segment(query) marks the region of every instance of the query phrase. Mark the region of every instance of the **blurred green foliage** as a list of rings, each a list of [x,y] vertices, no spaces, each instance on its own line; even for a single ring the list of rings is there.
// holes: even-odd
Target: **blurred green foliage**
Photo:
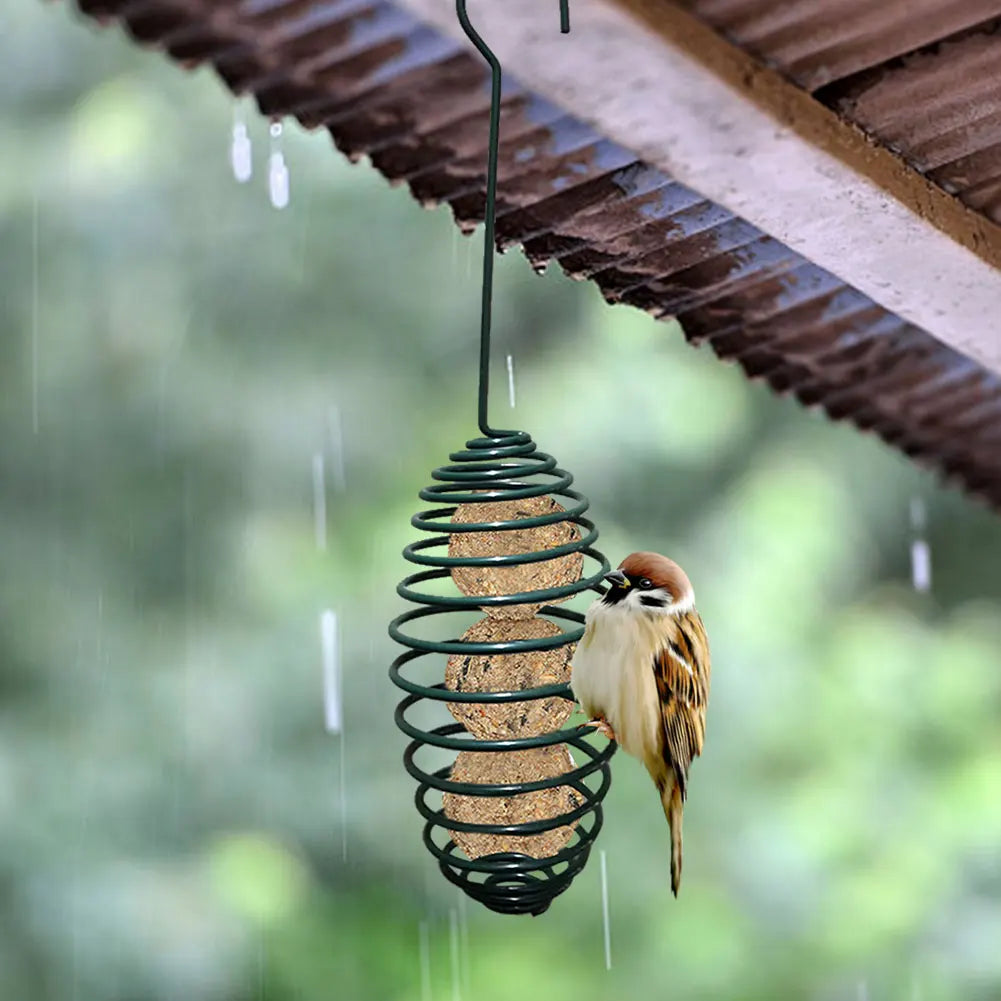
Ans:
[[[60,8],[25,2],[5,6],[0,25],[0,321],[0,567],[0,998],[39,1001],[388,1001],[628,998],[994,999],[1001,994],[1001,625],[1001,534],[995,517],[935,485],[879,443],[774,398],[678,334],[553,273],[538,279],[516,254],[498,267],[495,421],[525,428],[577,476],[613,561],[635,547],[667,551],[690,569],[714,646],[714,681],[706,755],[694,765],[686,822],[686,880],[677,903],[668,894],[667,835],[657,798],[637,763],[619,754],[600,847],[608,853],[613,969],[604,971],[597,860],[543,918],[503,919],[460,901],[424,853],[385,670],[395,651],[386,635],[418,490],[448,453],[473,433],[479,238],[459,238],[445,210],[427,214],[365,166],[348,167],[324,136],[285,131],[293,201],[280,213],[266,203],[266,126],[250,112],[256,175],[238,186],[226,163],[233,103],[207,71],[187,75]],[[346,690],[344,739],[323,732],[318,613],[327,606],[341,615]],[[907,502],[916,493],[928,499],[935,578],[932,598],[909,590]],[[312,457],[337,465],[335,422],[342,426],[346,491],[328,479],[327,551],[313,537]],[[503,355],[515,357],[518,409],[507,412]],[[429,982],[421,983],[420,928],[428,935]],[[453,985],[450,925],[463,946]]]

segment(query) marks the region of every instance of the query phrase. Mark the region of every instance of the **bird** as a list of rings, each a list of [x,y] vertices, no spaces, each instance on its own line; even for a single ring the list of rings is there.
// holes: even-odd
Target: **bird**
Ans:
[[[671,890],[677,898],[682,868],[682,822],[691,761],[703,751],[711,668],[708,636],[696,607],[693,586],[683,569],[674,561],[656,552],[632,552],[615,570],[603,575],[610,587],[586,610],[585,629],[571,661],[571,689],[590,725],[642,761],[658,789],[671,836]]]

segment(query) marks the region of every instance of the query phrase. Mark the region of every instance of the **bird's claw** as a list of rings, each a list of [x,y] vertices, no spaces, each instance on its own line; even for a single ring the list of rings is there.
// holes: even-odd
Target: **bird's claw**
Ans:
[[[592,727],[596,729],[611,741],[615,741],[615,735],[613,730],[609,723],[604,718],[597,718],[586,722],[584,726]]]

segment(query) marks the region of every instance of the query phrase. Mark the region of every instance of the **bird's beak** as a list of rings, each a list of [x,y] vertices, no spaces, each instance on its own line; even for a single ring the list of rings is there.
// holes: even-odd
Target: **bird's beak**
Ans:
[[[603,579],[607,581],[614,587],[629,588],[631,583],[626,575],[620,570],[614,570],[604,575]]]

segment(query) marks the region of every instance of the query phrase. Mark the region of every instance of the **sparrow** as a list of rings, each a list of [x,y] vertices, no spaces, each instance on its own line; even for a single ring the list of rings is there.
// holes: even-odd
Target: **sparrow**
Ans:
[[[677,898],[682,868],[682,822],[690,765],[703,748],[710,683],[710,654],[707,634],[695,604],[695,595],[688,577],[678,564],[655,552],[634,552],[603,578],[610,584],[604,595],[592,603],[585,616],[585,630],[571,661],[571,688],[589,722],[644,764],[659,791],[671,836],[671,888]]]

